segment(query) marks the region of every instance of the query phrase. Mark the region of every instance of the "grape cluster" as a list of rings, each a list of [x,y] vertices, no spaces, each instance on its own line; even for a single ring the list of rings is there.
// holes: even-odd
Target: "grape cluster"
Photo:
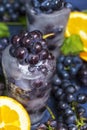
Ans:
[[[70,3],[66,3],[62,0],[32,0],[31,2],[33,6],[36,13],[38,14],[42,12],[45,13],[52,13],[54,11],[62,9],[64,6],[68,8],[71,8],[72,10],[72,5]]]
[[[87,93],[83,92],[80,91],[80,84],[77,83],[75,79],[80,70],[83,65],[83,63],[81,59],[77,56],[68,56],[60,55],[57,60],[57,69],[56,73],[53,78],[52,81],[52,93],[55,99],[56,107],[58,114],[59,125],[58,130],[61,130],[60,125],[60,123],[62,123],[64,127],[64,128],[61,129],[68,130],[87,130],[87,117],[85,117],[86,113],[86,109],[83,104],[86,104],[87,102]],[[74,66],[74,70],[72,69]]]
[[[60,58],[57,59],[57,72],[61,78],[65,79],[74,78],[75,78],[78,72],[82,66],[83,64],[82,60],[77,56],[69,56],[71,55],[67,56],[62,55],[58,57]]]
[[[19,16],[24,15],[25,15],[25,7],[22,1],[20,0],[12,0],[14,1],[8,0],[1,0],[0,3],[0,21],[6,21],[4,22],[9,21],[17,21],[19,18]]]
[[[25,31],[20,32],[18,35],[14,35],[11,39],[12,47],[11,45],[9,52],[10,50],[10,54],[14,57],[18,59],[21,64],[27,64],[34,65],[38,63],[39,61],[48,59],[50,60],[54,58],[52,54],[48,51],[47,44],[46,40],[43,39],[43,36],[41,32],[37,30],[35,30],[31,32]]]

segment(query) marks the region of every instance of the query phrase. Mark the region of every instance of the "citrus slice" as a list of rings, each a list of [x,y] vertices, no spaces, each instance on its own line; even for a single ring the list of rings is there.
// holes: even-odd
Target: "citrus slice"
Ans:
[[[85,52],[82,52],[79,54],[80,58],[86,61],[87,61],[87,52],[83,51]]]
[[[75,11],[73,12],[71,12],[69,18],[66,28],[65,33],[65,37],[68,37],[73,34],[77,34],[80,35],[81,39],[83,42],[83,43],[87,49],[87,13]]]
[[[15,100],[9,97],[5,96],[0,96],[0,130],[30,130],[30,118],[27,112],[23,106],[18,102]]]

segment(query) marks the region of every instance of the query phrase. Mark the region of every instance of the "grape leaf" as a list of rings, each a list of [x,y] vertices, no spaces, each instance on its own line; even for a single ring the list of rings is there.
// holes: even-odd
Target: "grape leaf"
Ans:
[[[63,54],[65,55],[72,54],[79,54],[80,52],[84,50],[84,46],[82,41],[81,40],[80,36],[76,34],[73,34],[69,37],[64,39],[63,45],[62,45],[60,49]]]
[[[8,26],[4,23],[2,22],[0,22],[0,38],[5,37],[9,37],[10,35]]]

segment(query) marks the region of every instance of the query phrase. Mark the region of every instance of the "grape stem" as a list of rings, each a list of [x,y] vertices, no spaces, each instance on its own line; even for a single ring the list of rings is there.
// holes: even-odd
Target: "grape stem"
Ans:
[[[47,106],[46,107],[52,118],[53,119],[55,120],[55,117],[51,109]]]
[[[43,35],[43,39],[46,39],[52,36],[55,36],[55,33],[51,33]]]
[[[83,127],[85,123],[83,122],[86,121],[87,121],[87,119],[82,117],[78,118],[78,116],[76,116],[77,120],[76,118],[76,124],[78,128],[78,130],[80,130],[80,128],[82,125]],[[78,104],[78,103],[74,101],[75,102],[72,102],[71,106],[73,110],[76,114],[77,115],[76,109]]]
[[[48,126],[48,130],[53,130],[51,126],[49,124]]]

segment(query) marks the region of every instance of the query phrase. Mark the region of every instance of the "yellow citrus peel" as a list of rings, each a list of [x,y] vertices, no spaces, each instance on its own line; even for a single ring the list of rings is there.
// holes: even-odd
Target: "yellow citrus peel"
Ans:
[[[78,34],[81,38],[82,41],[84,45],[84,52],[82,52],[81,51],[80,56],[82,59],[87,61],[87,13],[75,11],[73,12],[71,12],[69,18],[66,28],[65,33],[65,37],[68,37],[72,35],[73,34]]]
[[[31,123],[30,122],[30,118],[26,110],[25,109],[20,103],[13,99],[9,97],[5,96],[0,96],[0,130],[30,130]]]

